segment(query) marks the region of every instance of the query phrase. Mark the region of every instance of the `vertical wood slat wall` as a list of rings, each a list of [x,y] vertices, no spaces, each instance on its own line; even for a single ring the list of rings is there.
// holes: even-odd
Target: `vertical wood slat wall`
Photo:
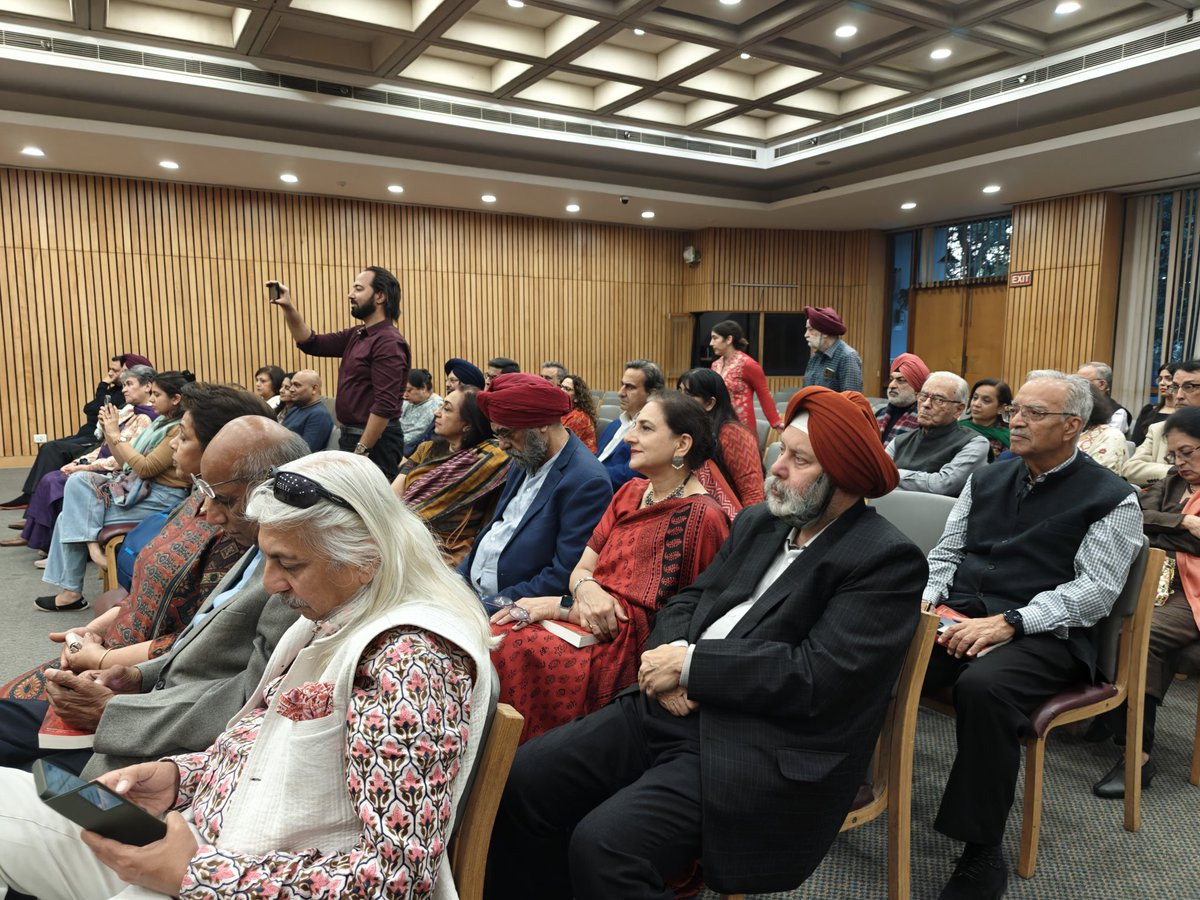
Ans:
[[[1117,284],[1121,250],[1122,208],[1119,194],[1094,193],[1020,204],[1014,208],[1010,272],[1033,270],[1032,286],[1008,289],[1004,351],[1004,378],[1016,388],[1031,369],[1054,368],[1074,373],[1082,363],[1092,360],[1111,361],[1117,308]]]

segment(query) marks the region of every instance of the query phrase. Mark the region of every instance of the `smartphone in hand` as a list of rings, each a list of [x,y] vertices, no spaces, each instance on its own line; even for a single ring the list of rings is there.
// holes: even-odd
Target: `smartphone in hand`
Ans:
[[[269,281],[267,283],[270,299],[273,301],[280,299],[281,293],[280,283],[277,281]]]
[[[167,831],[165,823],[140,807],[130,802],[99,782],[86,782],[45,758],[34,762],[32,769],[39,797],[50,807],[80,826],[103,836],[127,844],[141,846],[163,839]]]

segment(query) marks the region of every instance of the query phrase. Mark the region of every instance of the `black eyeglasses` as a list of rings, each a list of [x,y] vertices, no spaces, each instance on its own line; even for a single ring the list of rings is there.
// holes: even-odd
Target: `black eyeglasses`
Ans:
[[[308,509],[316,505],[321,499],[357,513],[352,504],[343,498],[331,492],[314,480],[302,474],[273,467],[270,472],[270,477],[273,481],[273,494],[276,499],[296,508]]]

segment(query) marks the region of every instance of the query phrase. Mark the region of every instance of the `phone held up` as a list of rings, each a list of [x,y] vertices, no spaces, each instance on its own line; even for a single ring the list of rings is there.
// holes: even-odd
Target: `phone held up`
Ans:
[[[86,782],[45,758],[34,762],[32,770],[38,795],[47,805],[75,823],[102,836],[127,844],[141,846],[160,840],[166,835],[166,824],[148,812],[117,794],[99,782]]]
[[[267,283],[270,299],[273,301],[280,299],[281,293],[280,283],[277,281],[269,281]]]

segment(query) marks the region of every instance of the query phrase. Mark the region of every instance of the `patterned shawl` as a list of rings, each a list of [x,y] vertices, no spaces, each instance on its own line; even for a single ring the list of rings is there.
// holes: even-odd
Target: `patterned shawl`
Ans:
[[[436,442],[427,442],[419,446],[401,470],[406,476],[403,499],[407,506],[427,521],[433,523],[440,518],[468,509],[475,502],[503,485],[510,465],[509,457],[494,441],[488,440],[446,455],[435,453]]]

